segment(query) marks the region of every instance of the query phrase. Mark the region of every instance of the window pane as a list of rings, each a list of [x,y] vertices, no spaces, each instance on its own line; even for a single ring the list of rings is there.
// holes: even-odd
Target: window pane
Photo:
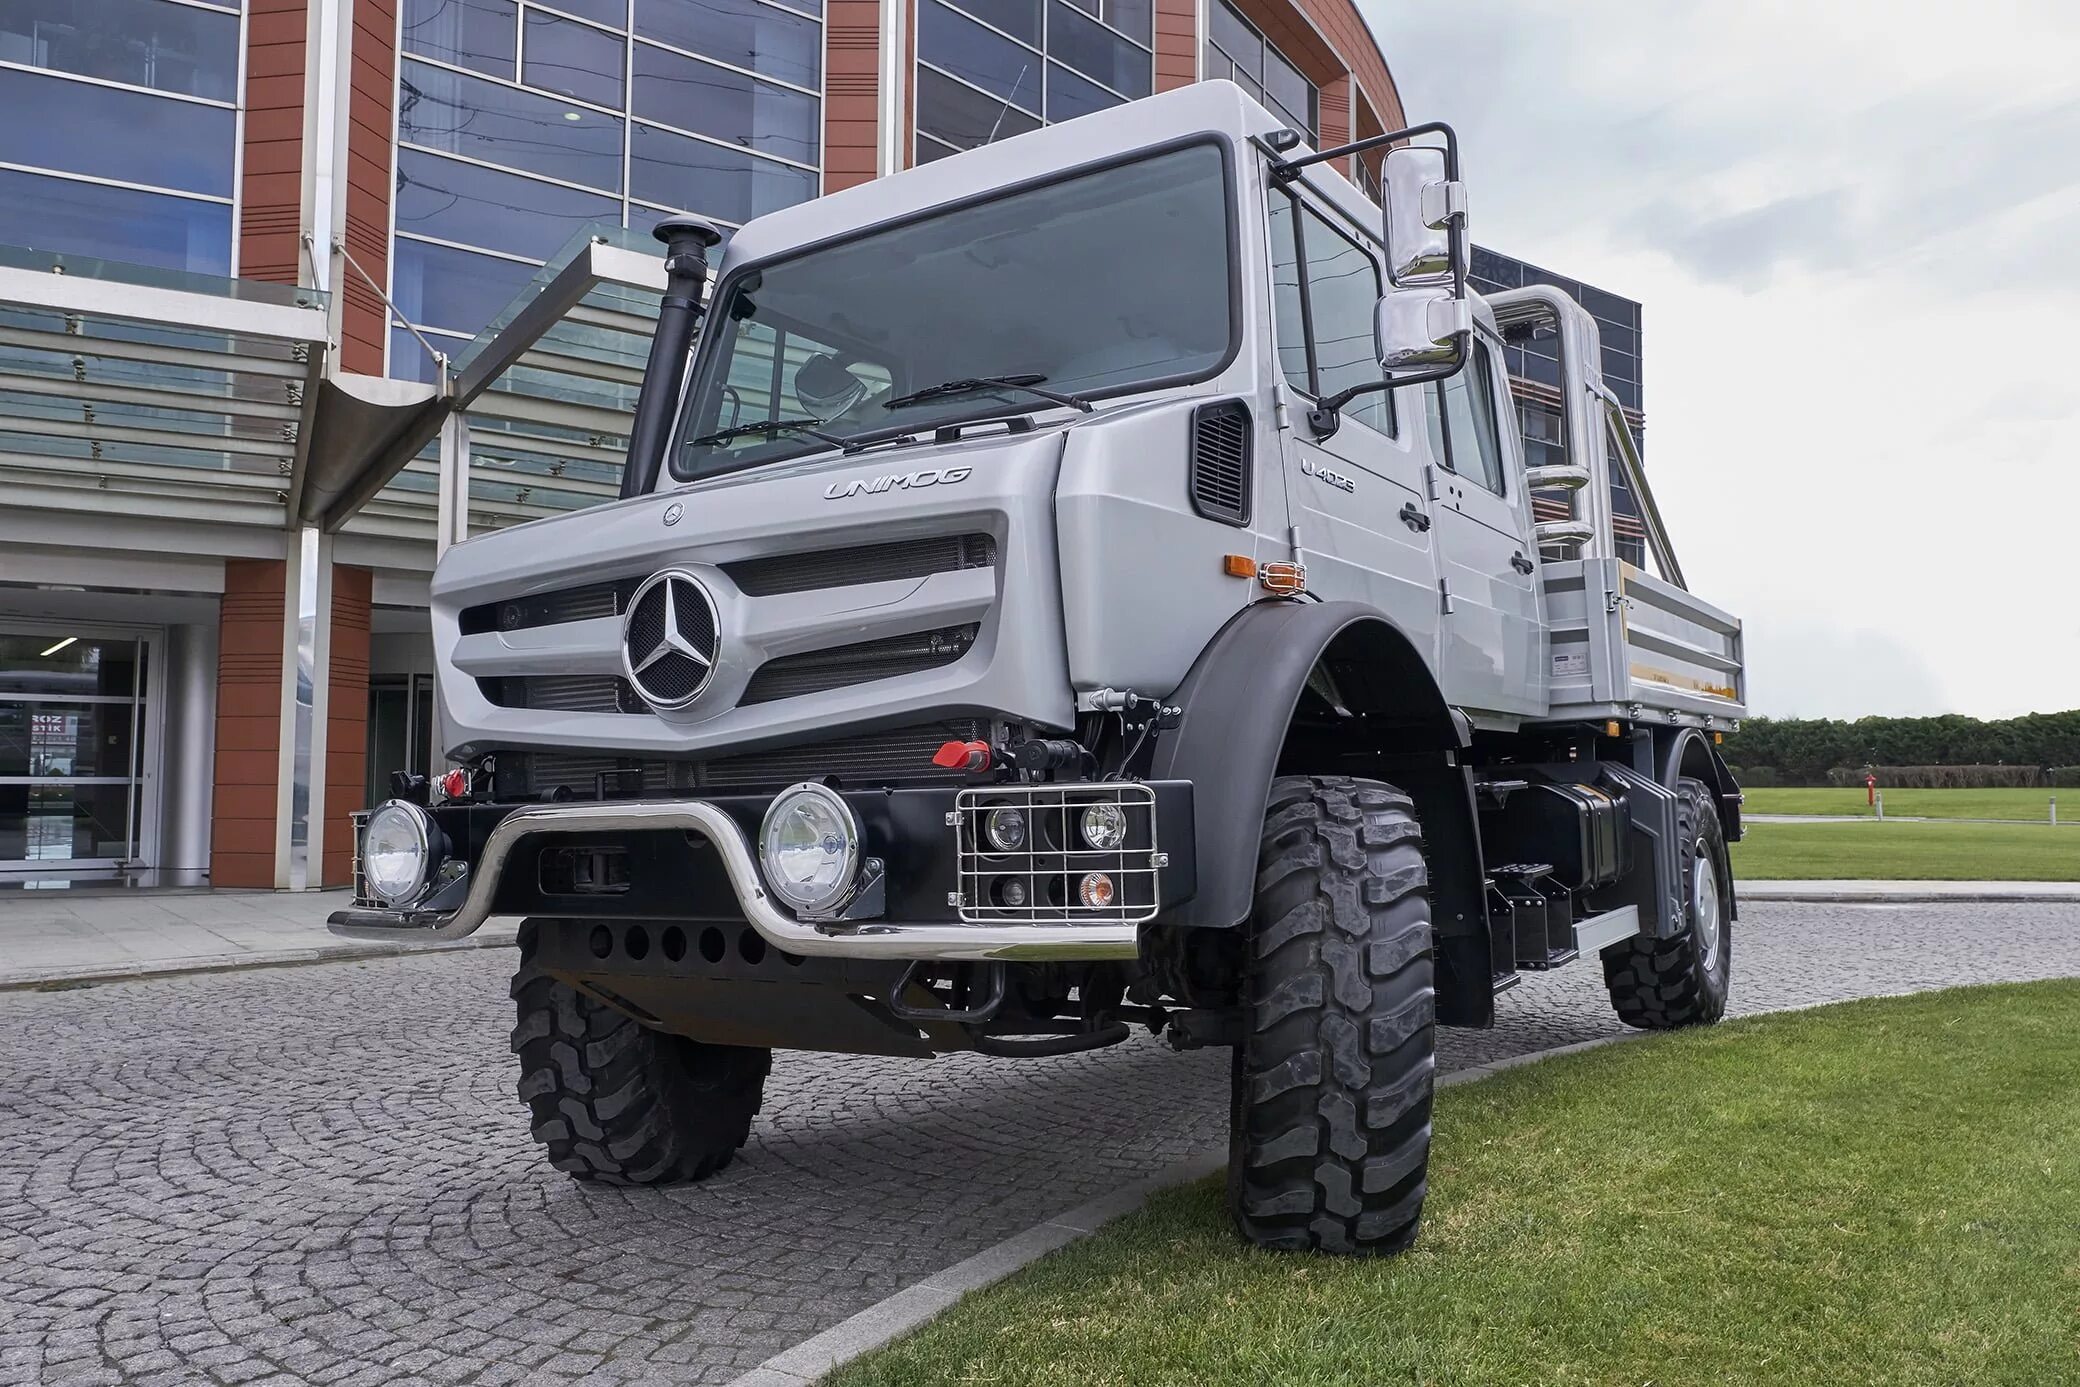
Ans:
[[[10,161],[118,180],[223,196],[232,194],[235,113],[230,110],[9,69],[0,69],[0,129],[7,130],[6,157]]]
[[[1106,0],[1102,17],[1109,24],[1145,45],[1152,42],[1152,0]]]
[[[518,29],[515,0],[406,0],[401,23],[403,49],[508,80],[513,79]]]
[[[410,150],[398,153],[396,212],[396,229],[547,260],[578,232],[595,223],[621,225],[620,199],[566,188]]]
[[[920,69],[917,74],[916,103],[918,130],[959,149],[967,149],[1039,128],[1040,121],[995,99],[928,69]]]
[[[1298,118],[1301,128],[1311,130],[1313,126],[1314,87],[1274,49],[1267,46],[1264,58],[1263,85],[1268,95],[1283,108],[1289,119]]]
[[[640,0],[634,20],[639,34],[797,85],[814,88],[820,82],[822,26],[816,21],[749,0]]]
[[[231,206],[0,169],[0,243],[99,257],[115,261],[215,276],[230,275]]]
[[[1050,16],[1049,53],[1083,74],[1133,99],[1149,95],[1152,89],[1152,58],[1149,52],[1132,44],[1058,0]]]
[[[620,191],[622,123],[619,118],[571,108],[561,101],[407,61],[400,79],[399,128],[401,140],[609,191]]]
[[[1262,68],[1262,43],[1254,28],[1222,0],[1213,0],[1209,10],[1209,35],[1244,71],[1254,74]]]
[[[1370,257],[1318,215],[1308,211],[1304,231],[1306,271],[1319,393],[1325,396],[1382,378],[1375,350],[1375,317],[1380,290],[1377,271]],[[1355,398],[1345,409],[1346,415],[1385,433],[1393,433],[1390,396],[1384,391]]]
[[[819,102],[814,98],[717,66],[638,42],[634,57],[633,114],[716,137],[758,151],[815,164],[820,150]]]
[[[1282,371],[1290,383],[1304,392],[1314,393],[1308,366],[1305,325],[1300,295],[1299,255],[1295,234],[1295,217],[1291,197],[1274,193],[1269,204],[1275,338]]]
[[[0,60],[69,72],[222,101],[236,101],[239,21],[236,17],[148,0],[7,0],[0,4]]]
[[[920,165],[946,157],[959,151],[925,135],[921,131],[916,138],[916,163]]]
[[[1038,54],[986,29],[935,0],[927,0],[919,9],[919,58],[1034,113],[1041,109],[1042,61]]]
[[[129,776],[133,772],[131,752],[131,689],[126,681],[118,692],[126,697],[119,703],[12,702],[0,695],[0,776],[98,777]],[[36,637],[45,648],[61,637]]]
[[[628,0],[547,0],[555,8],[585,19],[623,29],[627,27]]]
[[[1122,98],[1104,90],[1057,63],[1049,62],[1047,76],[1047,103],[1046,118],[1051,122],[1063,121],[1121,104]]]
[[[391,294],[407,320],[471,336],[484,327],[511,301],[537,272],[533,266],[398,237],[394,243],[395,274]]]
[[[1464,369],[1443,383],[1453,471],[1500,495],[1504,491],[1494,414],[1488,351],[1484,343],[1476,342],[1474,353]]]
[[[530,10],[526,19],[526,56],[523,80],[530,85],[619,110],[623,105],[623,72],[627,57],[625,40],[583,24]]]
[[[883,368],[888,385],[824,418],[840,437],[884,430],[912,432],[1008,409],[1023,413],[1050,408],[1014,391],[977,391],[888,408],[889,397],[965,377],[1038,373],[1059,390],[1097,395],[1143,389],[1157,382],[1204,380],[1227,360],[1232,350],[1229,194],[1223,153],[1211,144],[1201,143],[1114,167],[1082,173],[871,231],[760,266],[755,285],[736,275],[724,286],[714,320],[728,329],[708,340],[688,407],[694,437],[717,429],[739,403],[723,386],[746,377],[736,372],[737,354],[755,359],[760,325],[810,336],[851,361]],[[676,465],[683,475],[796,456],[825,445],[783,437],[742,445],[694,445]]]
[[[816,174],[638,123],[633,131],[630,178],[632,194],[645,200],[737,223],[808,200],[818,195]]]
[[[65,642],[63,633],[55,636],[23,634],[0,635],[0,700],[7,694],[67,695],[74,698],[97,697],[132,697],[136,678],[136,643],[126,639],[76,638]],[[29,774],[21,770],[0,768],[0,775]]]
[[[1041,0],[953,0],[957,8],[1038,48],[1041,42]]]

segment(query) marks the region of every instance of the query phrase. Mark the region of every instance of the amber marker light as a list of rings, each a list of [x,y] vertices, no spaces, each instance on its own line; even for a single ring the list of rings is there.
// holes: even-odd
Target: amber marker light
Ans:
[[[1304,565],[1290,562],[1272,562],[1259,565],[1258,576],[1261,586],[1274,596],[1296,596],[1306,591],[1306,574]]]
[[[1250,579],[1257,575],[1258,567],[1254,559],[1246,555],[1230,554],[1223,558],[1223,571],[1227,576],[1245,579]]]

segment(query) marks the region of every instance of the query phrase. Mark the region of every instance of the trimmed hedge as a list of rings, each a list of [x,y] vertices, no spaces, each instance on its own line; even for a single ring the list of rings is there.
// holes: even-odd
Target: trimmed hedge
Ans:
[[[1852,722],[1830,719],[1750,719],[1724,742],[1723,752],[1729,762],[1745,767],[1745,784],[1828,785],[1834,770],[1851,771],[1859,782],[1865,767],[1878,766],[1881,782],[1909,786],[1919,782],[1885,780],[1886,767],[1906,772],[1938,767],[1947,772],[1979,767],[1999,776],[2022,773],[2036,778],[1943,782],[1988,786],[2080,783],[2080,709],[1993,721],[1952,715],[1922,718],[1864,718]]]

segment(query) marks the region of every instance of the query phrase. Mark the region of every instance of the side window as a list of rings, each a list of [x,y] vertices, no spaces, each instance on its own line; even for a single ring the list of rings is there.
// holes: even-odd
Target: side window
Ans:
[[[1282,371],[1294,386],[1317,398],[1381,378],[1374,343],[1374,319],[1381,289],[1377,268],[1368,252],[1310,208],[1297,204],[1292,195],[1273,193],[1269,206],[1273,270],[1274,317]],[[1356,397],[1345,408],[1344,415],[1391,437],[1396,429],[1391,392],[1383,391]]]
[[[1426,417],[1433,453],[1458,475],[1500,495],[1505,494],[1504,472],[1494,407],[1493,373],[1488,345],[1476,338],[1473,354],[1462,371],[1426,391]]]

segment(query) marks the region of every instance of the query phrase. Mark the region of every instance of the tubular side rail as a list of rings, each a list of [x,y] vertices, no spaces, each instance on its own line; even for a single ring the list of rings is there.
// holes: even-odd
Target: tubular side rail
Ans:
[[[1139,931],[1130,923],[969,925],[955,922],[807,924],[776,903],[764,886],[746,836],[728,812],[705,801],[649,801],[643,802],[533,805],[514,810],[493,829],[473,870],[464,904],[452,912],[357,907],[333,913],[327,924],[332,933],[349,938],[398,942],[418,939],[450,941],[472,935],[492,912],[500,877],[515,847],[528,838],[550,834],[678,830],[701,835],[715,848],[746,921],[773,947],[801,956],[960,960],[1024,959],[1029,960],[1135,958]]]
[[[1687,583],[1675,555],[1673,545],[1650,488],[1628,424],[1619,401],[1607,387],[1598,385],[1598,394],[1604,405],[1608,427],[1628,485],[1640,506],[1650,553],[1660,574],[1669,582],[1687,591]]]

